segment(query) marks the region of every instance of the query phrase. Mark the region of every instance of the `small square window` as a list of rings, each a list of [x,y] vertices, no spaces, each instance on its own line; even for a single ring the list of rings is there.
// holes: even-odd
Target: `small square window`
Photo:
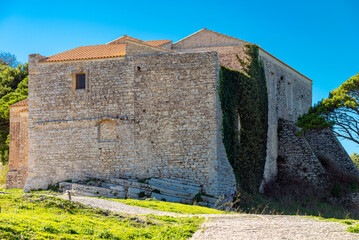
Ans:
[[[86,74],[76,74],[76,89],[85,89],[86,87]]]

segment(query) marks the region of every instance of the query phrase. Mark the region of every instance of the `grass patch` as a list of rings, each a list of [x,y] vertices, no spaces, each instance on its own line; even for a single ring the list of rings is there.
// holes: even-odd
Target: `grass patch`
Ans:
[[[164,211],[177,213],[184,214],[225,214],[229,212],[227,212],[218,210],[206,207],[176,203],[167,202],[154,200],[145,200],[125,199],[106,199],[109,200],[120,202],[125,204],[130,205],[141,207],[148,208],[160,211]]]
[[[359,224],[358,224],[354,226],[350,226],[347,230],[349,232],[355,233],[359,233]]]
[[[1,188],[5,187],[6,179],[6,174],[8,169],[8,165],[3,166],[3,165],[0,164],[0,188]]]
[[[78,203],[68,201],[50,196],[38,194],[23,194],[15,191],[11,194],[0,194],[0,201],[1,210],[0,219],[0,239],[187,239],[191,237],[203,221],[203,218],[194,217],[190,218],[178,218],[166,216],[157,216],[153,215],[141,216],[134,216],[115,214],[106,210],[90,208]]]
[[[359,214],[358,209],[346,207],[335,202],[332,203],[323,199],[318,199],[314,197],[304,197],[300,199],[293,197],[293,195],[282,196],[279,198],[271,197],[264,194],[246,195],[242,194],[238,205],[236,206],[239,211],[243,213],[264,214],[289,215],[296,215],[311,216],[320,217],[328,219],[334,218],[335,219],[343,219],[341,220],[350,219],[359,220]]]

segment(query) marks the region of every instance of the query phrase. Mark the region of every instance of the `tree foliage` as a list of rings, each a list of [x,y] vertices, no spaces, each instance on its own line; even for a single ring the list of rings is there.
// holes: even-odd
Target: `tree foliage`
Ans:
[[[19,62],[18,62],[16,57],[15,55],[8,52],[0,51],[0,65],[7,65],[14,68],[18,66]]]
[[[19,65],[15,68],[5,65],[0,65],[0,162],[5,165],[8,161],[9,145],[9,106],[15,103],[27,98],[28,94],[28,63],[23,65]]]
[[[297,125],[305,129],[312,128],[332,128],[334,133],[341,138],[349,140],[359,144],[359,73],[346,81],[336,89],[330,92],[329,97],[323,100],[309,110],[308,114],[301,116],[298,120]]]
[[[355,152],[351,155],[350,156],[351,159],[358,169],[359,169],[359,154],[358,154]]]

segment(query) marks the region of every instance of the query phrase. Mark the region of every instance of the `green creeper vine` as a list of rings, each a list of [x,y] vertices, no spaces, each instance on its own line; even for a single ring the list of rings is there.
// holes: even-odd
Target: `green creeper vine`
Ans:
[[[266,83],[263,65],[259,58],[259,50],[258,46],[251,44],[244,45],[246,58],[244,61],[238,58],[243,68],[243,72],[231,69],[221,66],[220,71],[220,76],[219,93],[223,115],[223,139],[228,159],[234,171],[238,183],[242,189],[248,192],[254,193],[258,191],[263,175],[266,156],[267,135],[268,125],[268,100]],[[238,132],[238,121],[240,121],[240,129]]]

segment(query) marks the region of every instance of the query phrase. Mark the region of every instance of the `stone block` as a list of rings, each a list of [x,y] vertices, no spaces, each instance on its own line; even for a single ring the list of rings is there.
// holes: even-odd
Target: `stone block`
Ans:
[[[142,189],[131,187],[129,187],[128,190],[127,194],[127,198],[134,199],[138,199],[146,197],[144,196],[140,196],[142,197],[138,196],[142,193],[147,195],[146,191]]]

